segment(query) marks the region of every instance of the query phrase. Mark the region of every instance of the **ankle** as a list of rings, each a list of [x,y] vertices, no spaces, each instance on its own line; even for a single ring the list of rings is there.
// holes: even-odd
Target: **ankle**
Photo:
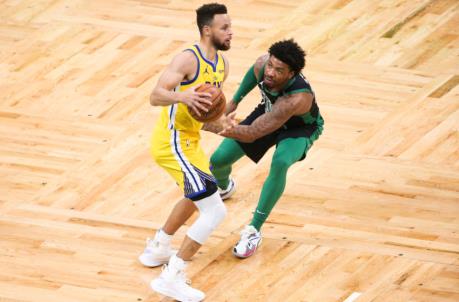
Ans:
[[[254,230],[256,230],[256,232],[260,232],[261,226],[262,225],[256,224],[250,223],[252,224],[250,224],[247,226],[253,227]]]
[[[156,240],[162,245],[166,245],[166,246],[170,245],[171,239],[172,239],[172,235],[170,235],[164,232],[163,229],[159,229],[156,234],[155,236],[155,240]]]
[[[186,261],[181,258],[177,255],[172,255],[170,259],[169,258],[169,263],[168,265],[171,270],[180,271],[186,270],[185,269],[187,265]]]

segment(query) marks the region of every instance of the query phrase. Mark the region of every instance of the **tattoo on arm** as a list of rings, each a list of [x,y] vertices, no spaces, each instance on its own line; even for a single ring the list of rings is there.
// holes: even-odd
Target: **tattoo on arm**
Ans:
[[[233,138],[242,142],[252,142],[261,137],[271,133],[280,128],[288,119],[297,114],[303,114],[309,111],[312,105],[313,97],[311,93],[299,93],[297,94],[280,97],[273,106],[271,112],[265,113],[259,117],[250,125],[239,125],[234,127],[225,134],[226,137]]]
[[[219,120],[217,120],[217,121],[205,123],[202,128],[202,130],[210,132],[217,134],[223,130],[224,129],[223,126]]]
[[[243,142],[252,142],[261,137],[273,132],[282,126],[289,118],[295,114],[296,108],[295,103],[297,102],[292,98],[288,96],[280,99],[273,106],[271,112],[268,112],[259,117],[250,125],[239,125],[233,128],[230,134],[231,137]]]

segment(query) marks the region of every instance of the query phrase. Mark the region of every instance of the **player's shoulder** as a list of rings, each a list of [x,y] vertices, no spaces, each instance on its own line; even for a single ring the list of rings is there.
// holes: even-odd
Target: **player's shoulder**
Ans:
[[[195,52],[191,49],[189,48],[187,49],[186,49],[176,55],[173,60],[175,60],[181,63],[188,64],[192,62],[196,62],[197,60],[197,56]]]
[[[254,66],[254,68],[255,76],[256,76],[258,80],[260,72],[261,71],[263,67],[266,63],[269,58],[269,54],[264,54],[262,55],[256,59]]]
[[[228,61],[227,56],[223,54],[223,53],[219,51],[218,54],[220,54],[220,55],[223,59],[225,62],[226,64]]]
[[[257,68],[261,69],[265,63],[266,63],[269,58],[269,53],[265,53],[267,54],[264,54],[258,57],[255,63],[255,68]]]
[[[289,91],[302,90],[306,90],[306,92],[312,93],[312,89],[310,84],[306,77],[301,73],[300,73],[296,75],[294,80],[292,84],[288,89]]]
[[[189,49],[187,49],[175,55],[170,64],[174,69],[187,70],[195,70],[197,65],[197,57],[194,52]]]
[[[223,53],[219,52],[218,53],[222,59],[226,67],[227,66],[229,65],[229,61],[227,57],[227,55],[226,57]]]

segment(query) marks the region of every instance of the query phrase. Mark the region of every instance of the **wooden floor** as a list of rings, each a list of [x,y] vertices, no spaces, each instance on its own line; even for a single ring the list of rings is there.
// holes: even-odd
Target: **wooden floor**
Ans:
[[[275,41],[292,36],[308,51],[306,74],[316,92],[326,129],[305,160],[291,167],[285,192],[263,229],[264,242],[256,256],[240,261],[231,255],[231,246],[237,241],[239,231],[250,219],[270,164],[271,151],[258,166],[243,158],[233,169],[239,191],[227,204],[229,215],[192,262],[188,271],[194,286],[206,292],[208,301],[413,302],[459,302],[459,0],[335,0],[331,1],[242,0],[226,2],[233,21],[234,37],[228,56],[232,68],[224,92],[230,97],[250,64]],[[144,247],[144,240],[162,225],[180,193],[169,176],[151,161],[148,151],[150,134],[160,109],[149,106],[147,98],[161,71],[176,54],[198,38],[194,11],[202,1],[134,0],[0,0],[0,302],[35,301],[39,302],[170,301],[150,291],[149,283],[161,270],[144,268],[135,260]],[[238,117],[244,117],[260,99],[255,90],[241,105]],[[204,132],[204,149],[210,155],[222,138]],[[178,247],[187,229],[185,225],[172,241]]]

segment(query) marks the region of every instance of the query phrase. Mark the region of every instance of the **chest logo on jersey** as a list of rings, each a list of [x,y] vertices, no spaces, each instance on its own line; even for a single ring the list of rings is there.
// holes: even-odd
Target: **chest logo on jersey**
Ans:
[[[268,96],[266,94],[261,88],[260,90],[262,97],[262,104],[266,105],[265,106],[265,112],[271,112],[272,110],[272,103]]]
[[[219,88],[221,87],[222,81],[213,81],[215,82],[206,81],[206,84],[210,84]]]

